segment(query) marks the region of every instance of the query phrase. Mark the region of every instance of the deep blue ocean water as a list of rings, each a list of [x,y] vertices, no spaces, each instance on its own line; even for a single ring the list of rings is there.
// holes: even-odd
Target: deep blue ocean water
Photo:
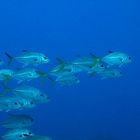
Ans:
[[[85,74],[81,74],[80,77],[81,82],[79,85],[67,87],[55,86],[51,84],[49,80],[46,80],[45,84],[43,85],[36,80],[30,83],[47,92],[52,101],[47,104],[43,104],[29,110],[21,111],[33,116],[35,120],[32,130],[37,134],[50,136],[54,140],[140,140],[140,61],[140,11],[139,7],[140,3],[138,0],[119,0],[115,1],[111,0],[72,0],[68,1],[64,0],[39,0],[41,1],[33,0],[6,0],[4,1],[0,1],[0,46],[1,58],[7,61],[7,60],[3,53],[6,51],[15,56],[23,50],[35,51],[45,53],[51,60],[47,66],[40,66],[41,70],[49,71],[56,63],[56,56],[68,60],[74,60],[78,55],[87,56],[91,52],[101,57],[105,55],[109,50],[126,52],[132,57],[133,62],[122,68],[124,76],[119,78],[102,80],[96,77],[91,78]],[[0,119],[4,119],[8,114],[4,112],[0,112]],[[21,66],[15,63],[10,67],[15,69]],[[2,135],[5,130],[0,126],[0,135]],[[11,87],[15,86],[12,82]]]

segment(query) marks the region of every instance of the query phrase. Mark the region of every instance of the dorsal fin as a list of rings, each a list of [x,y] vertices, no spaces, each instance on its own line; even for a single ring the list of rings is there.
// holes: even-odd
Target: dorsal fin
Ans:
[[[57,57],[56,60],[57,60],[59,64],[64,64],[66,62],[62,59]]]

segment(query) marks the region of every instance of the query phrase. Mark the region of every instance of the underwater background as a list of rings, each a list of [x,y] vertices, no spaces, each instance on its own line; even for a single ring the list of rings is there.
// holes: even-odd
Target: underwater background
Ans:
[[[101,57],[105,55],[109,51],[122,51],[128,53],[132,58],[132,63],[122,68],[124,76],[116,79],[106,79],[102,80],[96,77],[90,77],[85,74],[80,74],[80,84],[73,86],[66,86],[53,85],[47,78],[44,84],[39,83],[38,80],[33,81],[30,83],[47,92],[51,100],[50,102],[21,112],[31,115],[35,119],[35,123],[31,128],[36,134],[49,136],[54,140],[140,140],[140,61],[140,11],[139,7],[140,3],[138,0],[119,0],[115,1],[111,0],[72,0],[68,1],[64,0],[19,0],[5,0],[0,2],[0,46],[1,58],[7,61],[7,59],[4,55],[5,50],[14,56],[21,53],[22,50],[41,52],[47,55],[50,59],[50,63],[39,68],[47,72],[56,64],[56,57],[62,58],[65,60],[70,60],[74,59],[78,56],[85,56],[91,53],[95,54]],[[0,112],[0,120],[4,119],[8,113]],[[21,67],[15,62],[12,66],[13,69]],[[1,136],[5,131],[1,126],[0,131]],[[12,82],[10,87],[16,87]],[[3,90],[1,86],[1,91]]]

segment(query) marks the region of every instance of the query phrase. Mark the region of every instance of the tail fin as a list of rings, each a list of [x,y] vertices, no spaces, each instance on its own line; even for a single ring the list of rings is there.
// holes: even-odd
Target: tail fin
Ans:
[[[8,66],[11,64],[14,58],[14,56],[13,58],[10,54],[9,55],[6,51],[5,54],[9,59]]]
[[[44,83],[46,79],[47,75],[46,73],[38,70],[35,71],[40,75],[41,79],[41,82]]]
[[[2,87],[3,85],[4,90],[1,94],[1,96],[3,96],[7,94],[11,89],[7,86],[7,82],[2,82]]]
[[[90,54],[93,59],[93,63],[94,61],[93,66],[97,66],[95,65],[99,64],[100,60],[101,59],[97,56],[91,53]]]

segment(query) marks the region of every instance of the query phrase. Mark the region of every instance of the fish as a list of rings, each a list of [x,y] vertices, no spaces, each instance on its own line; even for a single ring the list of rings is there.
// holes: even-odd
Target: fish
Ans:
[[[121,77],[123,76],[122,72],[116,69],[105,69],[105,70],[99,73],[99,74],[101,77],[101,79],[116,78]]]
[[[116,51],[117,52],[110,51],[108,55],[107,55],[102,58],[102,62],[104,62],[109,66],[117,66],[121,67],[122,65],[127,64],[132,62],[132,58],[127,54],[122,52]]]
[[[48,96],[44,93],[43,93],[38,89],[34,87],[26,85],[22,85],[20,86],[19,86],[13,90],[13,93],[17,96],[19,96],[23,98],[32,100],[36,103],[47,103],[49,100]]]
[[[46,64],[50,62],[50,59],[47,57],[49,56],[47,56],[42,53],[36,52],[32,52],[24,51],[23,54],[22,54],[19,56],[14,57],[9,54],[10,53],[5,52],[5,54],[9,59],[9,63],[8,64],[9,66],[12,62],[14,60],[18,61],[18,62],[23,64],[23,67],[35,65]]]
[[[0,122],[0,126],[1,125],[6,128],[8,129],[12,129],[25,128],[26,126],[26,128],[32,125],[34,121],[32,117],[28,115],[22,114],[17,115],[13,114],[9,114],[8,118],[3,121]]]
[[[0,111],[4,111],[8,112],[14,110],[19,110],[21,107],[21,105],[18,101],[16,97],[12,96],[1,96],[0,99]]]
[[[81,57],[73,61],[72,60],[72,64],[82,66],[93,67],[97,65],[100,61],[100,58],[94,55],[95,54],[90,54],[90,57]]]
[[[33,68],[25,68],[20,70],[19,70],[16,72],[15,73],[13,77],[13,79],[19,80],[18,81],[18,83],[23,83],[21,82],[29,81],[33,79],[35,79],[41,77],[42,79],[46,78],[46,73]]]
[[[63,86],[67,86],[65,85],[69,86],[77,84],[81,83],[80,82],[80,80],[74,75],[70,75],[68,76],[64,76],[58,77],[55,79],[55,83],[56,82]]]
[[[70,63],[72,62],[67,62],[59,58],[57,58],[57,60],[59,64],[53,68],[50,72],[50,75],[53,76],[59,77],[60,75],[60,77],[63,76],[67,76],[78,73],[83,71],[83,69],[77,65]]]
[[[17,98],[19,104],[21,105],[20,110],[33,108],[37,105],[36,104],[33,100],[27,99],[17,96],[16,98]]]
[[[3,135],[2,138],[4,140],[22,140],[27,137],[35,135],[29,130],[27,129],[12,129],[10,130]]]
[[[94,76],[101,73],[102,72],[106,69],[105,65],[101,63],[98,64],[90,69],[88,72],[88,73],[90,76]]]
[[[5,80],[9,80],[13,78],[15,72],[13,70],[9,69],[0,69],[0,79],[1,81]]]
[[[24,140],[52,140],[52,139],[46,136],[34,135],[35,136],[30,136],[25,138]]]
[[[28,108],[32,108],[36,106],[36,103],[31,100],[22,98],[17,96],[1,96],[0,99],[0,111],[6,111],[7,112],[13,110],[22,110]]]

